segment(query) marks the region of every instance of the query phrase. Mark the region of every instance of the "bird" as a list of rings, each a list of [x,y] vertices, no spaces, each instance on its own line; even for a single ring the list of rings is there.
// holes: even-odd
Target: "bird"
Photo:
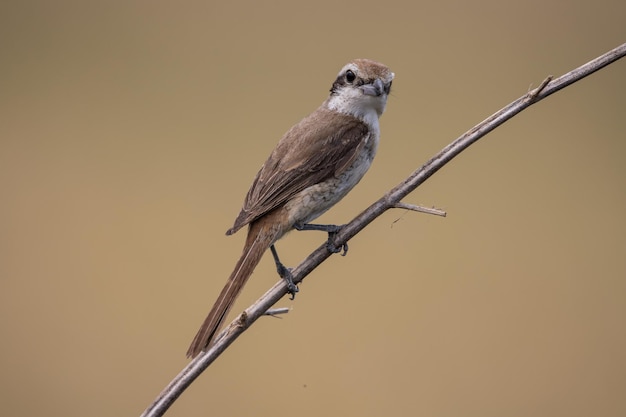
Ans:
[[[314,224],[310,223],[340,201],[361,179],[369,168],[377,151],[380,135],[379,119],[385,110],[395,74],[384,64],[368,59],[355,59],[342,67],[331,87],[329,96],[318,108],[289,129],[280,140],[256,175],[246,196],[242,208],[233,225],[225,234],[230,236],[247,225],[248,231],[242,253],[231,275],[188,349],[187,357],[194,358],[211,345],[236,299],[268,248],[271,250],[279,274],[287,283],[288,292],[294,296],[298,289],[293,282],[291,271],[280,262],[274,243],[291,230],[320,230],[328,233],[327,247],[332,252],[347,251],[347,245],[337,248],[331,238],[340,230],[340,226]]]

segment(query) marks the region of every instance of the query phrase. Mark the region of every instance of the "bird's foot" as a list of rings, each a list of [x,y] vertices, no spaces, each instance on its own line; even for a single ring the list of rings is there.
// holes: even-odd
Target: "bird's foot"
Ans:
[[[276,267],[277,265],[277,271],[281,278],[285,281],[287,286],[287,290],[290,295],[290,300],[294,299],[297,292],[299,292],[299,288],[297,286],[294,282],[292,272],[291,274],[292,268],[285,267],[281,262],[277,262]]]
[[[348,250],[348,246],[347,242],[340,245],[337,245],[333,242],[336,235],[341,229],[342,226],[336,226],[336,230],[328,232],[328,239],[326,245],[327,249],[332,253],[338,253],[343,251],[342,256],[346,256]]]

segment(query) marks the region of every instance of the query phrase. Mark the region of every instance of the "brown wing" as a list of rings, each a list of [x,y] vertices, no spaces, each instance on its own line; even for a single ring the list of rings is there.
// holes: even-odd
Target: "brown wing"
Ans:
[[[230,235],[249,223],[280,206],[304,189],[338,175],[350,166],[367,140],[369,132],[367,125],[358,119],[348,115],[338,114],[322,107],[291,128],[283,137],[256,176],[244,202],[243,207],[233,226],[226,234]]]

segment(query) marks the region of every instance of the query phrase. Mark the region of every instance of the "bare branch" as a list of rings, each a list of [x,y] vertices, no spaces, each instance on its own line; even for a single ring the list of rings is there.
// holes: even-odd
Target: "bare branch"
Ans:
[[[531,105],[612,63],[626,55],[626,43],[552,81],[550,76],[537,88],[529,92],[486,119],[455,140],[399,184],[360,214],[338,232],[335,238],[336,245],[341,245],[353,237],[384,212],[401,204],[400,201],[460,153],[488,133]],[[235,319],[220,335],[217,341],[207,350],[191,361],[162,392],[152,405],[143,412],[142,417],[153,417],[162,416],[170,406],[195,379],[242,333],[288,292],[285,284],[282,280],[277,283],[258,300]],[[320,264],[331,255],[325,243],[313,252],[297,267],[292,271],[294,282],[298,283]]]

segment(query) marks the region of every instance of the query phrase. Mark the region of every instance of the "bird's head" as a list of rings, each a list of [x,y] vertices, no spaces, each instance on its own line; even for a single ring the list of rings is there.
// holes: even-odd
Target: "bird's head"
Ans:
[[[368,59],[355,59],[342,68],[331,88],[329,97],[326,102],[329,109],[352,115],[364,120],[374,116],[378,118],[384,112],[394,76],[393,72],[385,65]]]

